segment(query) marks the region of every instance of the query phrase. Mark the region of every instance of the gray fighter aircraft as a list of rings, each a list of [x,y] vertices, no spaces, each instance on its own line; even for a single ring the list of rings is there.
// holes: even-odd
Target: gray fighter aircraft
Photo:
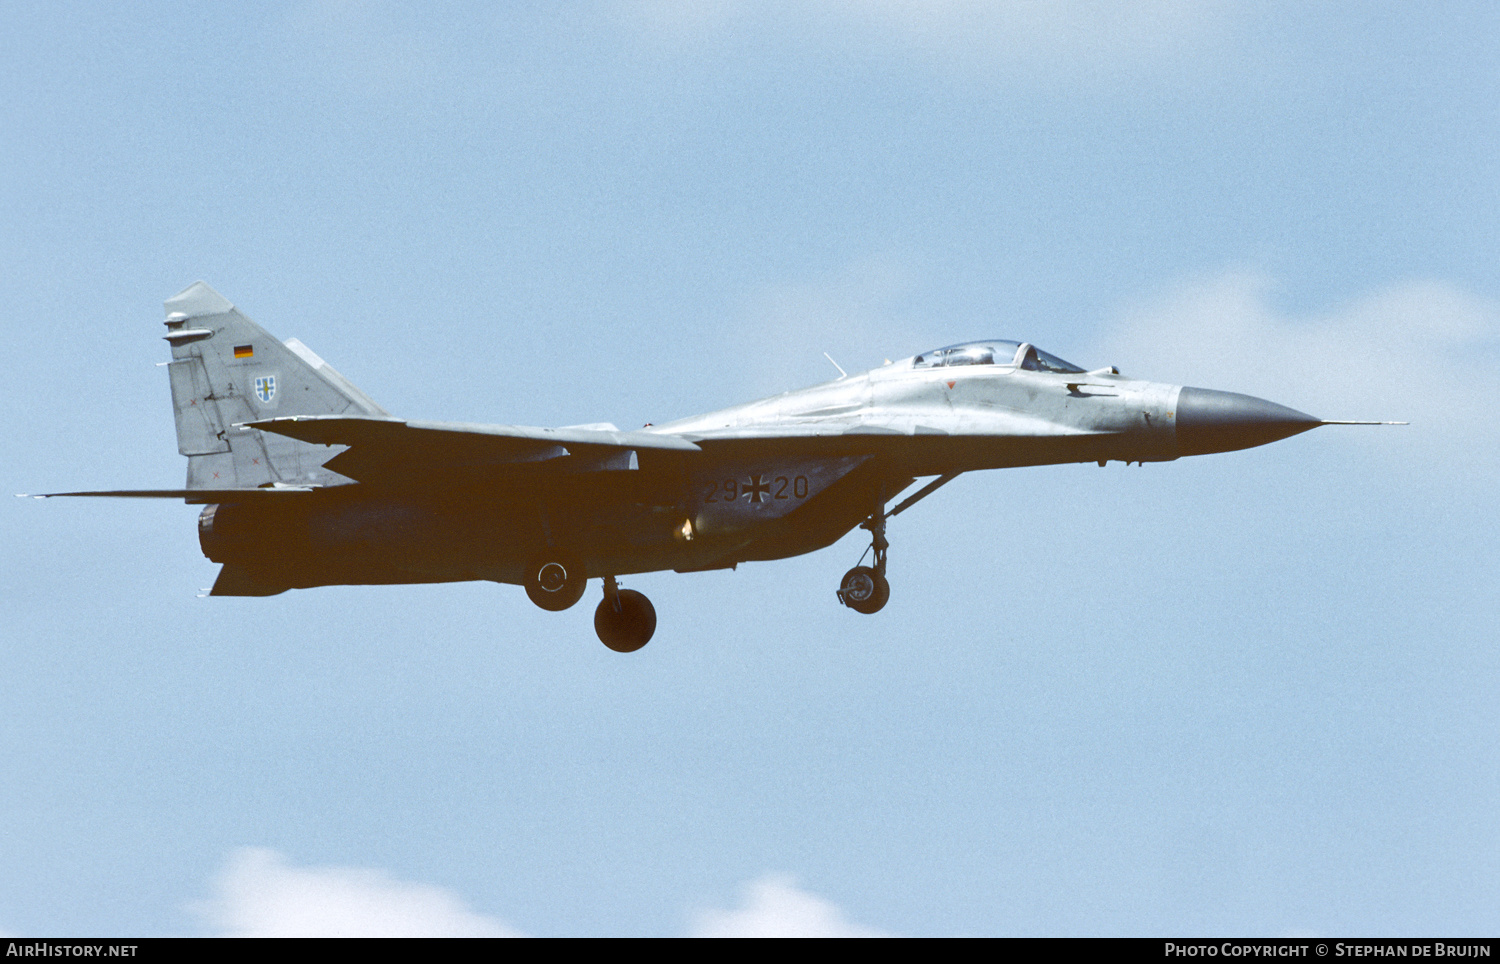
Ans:
[[[655,632],[656,612],[644,594],[619,587],[620,575],[661,570],[702,571],[794,556],[830,545],[858,525],[870,531],[871,545],[836,590],[839,601],[859,613],[874,614],[888,601],[886,522],[965,471],[1057,463],[1162,461],[1258,446],[1328,424],[1391,424],[1326,421],[1247,395],[1135,380],[1109,368],[1087,371],[1024,342],[994,338],[938,348],[862,374],[695,417],[627,432],[606,424],[556,428],[415,421],[392,416],[299,341],[278,341],[201,281],[165,301],[170,383],[180,453],[189,459],[185,489],[55,493],[69,495],[177,498],[204,506],[197,523],[203,553],[222,566],[212,596],[267,596],[313,586],[487,580],[521,585],[535,605],[557,612],[577,604],[590,577],[604,581],[594,627],[606,647],[626,653],[643,647]],[[931,480],[890,509],[889,504],[920,477]]]

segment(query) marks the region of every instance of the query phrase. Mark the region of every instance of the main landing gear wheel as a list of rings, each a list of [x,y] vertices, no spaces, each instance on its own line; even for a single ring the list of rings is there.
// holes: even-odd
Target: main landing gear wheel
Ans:
[[[844,575],[838,594],[839,598],[846,606],[862,614],[873,614],[883,608],[889,599],[890,587],[886,577],[873,568],[864,566],[855,566]]]
[[[606,577],[604,598],[596,609],[594,620],[597,635],[606,647],[616,652],[634,652],[646,645],[653,636],[656,625],[655,610],[648,598],[640,592],[619,589],[615,577]]]
[[[555,552],[533,560],[526,570],[524,588],[531,601],[540,608],[550,611],[561,611],[569,608],[578,602],[585,590],[587,580],[584,566],[581,561],[571,554]]]

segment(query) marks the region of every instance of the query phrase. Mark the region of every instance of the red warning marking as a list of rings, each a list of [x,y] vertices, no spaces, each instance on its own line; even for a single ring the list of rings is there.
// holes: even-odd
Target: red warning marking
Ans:
[[[951,390],[954,386],[956,381],[951,380],[947,382],[947,387]]]
[[[252,458],[252,463],[258,466],[259,462],[258,458]]]
[[[219,478],[219,472],[215,472],[214,471],[213,476],[214,480]]]

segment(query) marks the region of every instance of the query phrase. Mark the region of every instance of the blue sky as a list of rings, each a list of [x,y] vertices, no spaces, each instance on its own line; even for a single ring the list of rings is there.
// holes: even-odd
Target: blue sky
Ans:
[[[394,413],[410,417],[529,424],[664,421],[827,379],[826,351],[851,371],[973,336],[1023,337],[1086,367],[1253,394],[1329,418],[1410,419],[1404,429],[1327,428],[1256,450],[1139,467],[1062,466],[965,476],[892,524],[891,605],[871,619],[838,607],[832,590],[863,548],[857,535],[815,555],[721,573],[636,576],[662,620],[650,646],[624,659],[593,639],[590,605],[550,615],[496,584],[328,588],[250,600],[196,598],[216,570],[197,550],[194,509],[170,502],[14,501],[0,514],[4,623],[0,685],[0,933],[61,935],[349,932],[587,934],[795,933],[994,934],[1493,934],[1500,921],[1500,727],[1495,495],[1500,446],[1485,387],[1500,373],[1500,71],[1493,5],[938,2],[662,3],[586,4],[6,5],[0,45],[0,315],[10,353],[2,471],[11,492],[179,485],[159,323],[163,299],[202,278],[279,337],[298,336]]]

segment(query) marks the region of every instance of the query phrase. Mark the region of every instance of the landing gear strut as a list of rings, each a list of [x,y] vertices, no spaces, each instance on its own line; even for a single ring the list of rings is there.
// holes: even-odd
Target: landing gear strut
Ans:
[[[862,614],[873,614],[882,609],[889,599],[890,587],[886,575],[887,552],[889,544],[885,536],[886,522],[956,477],[959,472],[949,472],[941,475],[904,500],[887,514],[883,488],[875,511],[859,526],[871,532],[871,546],[865,553],[874,552],[874,567],[863,566],[864,558],[844,575],[837,596],[844,605]],[[898,491],[911,481],[907,480],[897,487]]]
[[[633,652],[643,647],[652,637],[657,624],[654,606],[644,594],[631,590],[620,590],[615,576],[607,576],[604,580],[604,598],[596,609],[594,620],[597,635],[606,647],[617,652]]]
[[[883,608],[890,596],[890,585],[885,575],[886,567],[886,555],[889,544],[885,537],[885,516],[883,507],[860,525],[871,532],[875,564],[873,568],[861,564],[849,570],[844,576],[837,594],[842,603],[855,611],[865,614],[873,614]]]

